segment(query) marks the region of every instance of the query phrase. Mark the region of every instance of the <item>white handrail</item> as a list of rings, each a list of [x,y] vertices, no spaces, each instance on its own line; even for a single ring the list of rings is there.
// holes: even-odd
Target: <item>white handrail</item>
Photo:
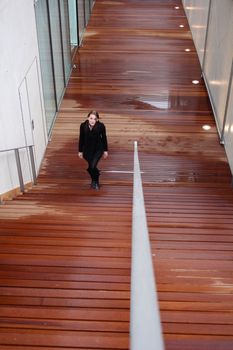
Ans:
[[[36,172],[34,155],[33,150],[34,145],[27,145],[29,146],[24,146],[16,148],[1,150],[0,149],[0,153],[12,151],[14,151],[15,155],[16,164],[18,173],[20,188],[20,189],[22,193],[26,190],[25,189],[23,177],[22,168],[20,159],[20,155],[19,150],[20,150],[24,149],[29,150],[30,159],[31,163],[31,167],[33,179],[33,184],[36,184]]]
[[[148,233],[141,177],[138,153],[137,140],[134,143],[134,177],[133,190],[132,245],[131,287],[131,303],[130,326],[130,350],[163,350],[164,348],[157,295],[150,245]]]

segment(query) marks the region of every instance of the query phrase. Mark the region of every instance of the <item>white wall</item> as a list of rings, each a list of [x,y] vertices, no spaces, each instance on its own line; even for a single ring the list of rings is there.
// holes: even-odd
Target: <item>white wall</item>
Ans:
[[[223,129],[226,102],[229,86],[229,79],[231,72],[231,67],[233,55],[233,0],[211,0],[210,14],[206,50],[206,56],[203,69],[206,77],[214,106],[215,109],[217,122],[220,133]]]
[[[228,108],[227,109],[226,120],[224,132],[224,139],[227,156],[229,160],[230,165],[232,174],[233,174],[233,127],[233,81],[231,81],[231,84],[229,92]]]
[[[203,74],[209,94],[210,99],[212,104],[220,139],[224,144],[230,167],[233,174],[233,152],[232,148],[233,140],[233,129],[232,82],[233,43],[233,0],[204,0],[183,0],[183,5],[187,16],[194,41],[202,68]],[[201,26],[203,34],[199,35]]]
[[[45,125],[45,118],[42,93],[39,62],[39,58],[33,0],[1,0],[0,3],[0,75],[0,94],[1,98],[0,109],[0,150],[22,147],[34,143],[35,145],[36,168],[39,169],[47,143],[47,139]],[[12,153],[4,153],[0,152],[0,195],[8,191],[19,186],[14,157]],[[25,151],[21,151],[21,159],[23,167],[24,183],[31,182],[31,174],[28,155]],[[34,123],[34,131],[32,128],[32,118]]]

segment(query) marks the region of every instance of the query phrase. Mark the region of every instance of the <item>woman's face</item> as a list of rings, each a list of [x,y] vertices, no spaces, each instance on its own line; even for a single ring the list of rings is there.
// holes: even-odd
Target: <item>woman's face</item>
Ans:
[[[88,117],[89,125],[93,127],[96,123],[97,121],[97,117],[93,114],[92,114]]]

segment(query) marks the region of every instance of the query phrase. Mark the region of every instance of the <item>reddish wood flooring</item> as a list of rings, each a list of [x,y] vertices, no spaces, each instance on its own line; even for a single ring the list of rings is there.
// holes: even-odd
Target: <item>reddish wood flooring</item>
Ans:
[[[224,150],[220,144],[210,105],[186,18],[180,0],[97,0],[82,46],[74,58],[77,68],[73,72],[59,113],[38,180],[38,185],[27,193],[0,207],[0,257],[1,261],[0,316],[0,349],[8,350],[89,349],[129,349],[129,313],[132,189],[133,141],[138,140],[145,199],[166,350],[233,350],[233,265],[232,261],[233,219],[233,192],[230,186],[231,176]],[[101,191],[90,191],[85,162],[77,158],[77,142],[79,125],[91,108],[98,110],[107,128],[110,148],[108,161],[101,161]],[[212,126],[208,132],[202,129],[204,123]],[[197,87],[190,82],[194,79],[201,79]],[[184,48],[190,48],[192,52],[185,52]],[[177,5],[181,6],[178,11],[173,8]]]

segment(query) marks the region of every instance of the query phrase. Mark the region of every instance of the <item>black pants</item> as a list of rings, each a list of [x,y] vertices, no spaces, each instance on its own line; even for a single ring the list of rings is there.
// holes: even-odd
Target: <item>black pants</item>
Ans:
[[[88,166],[87,170],[91,177],[92,181],[98,182],[100,173],[99,169],[97,167],[99,161],[103,153],[102,150],[101,152],[97,152],[91,157],[85,160],[88,162]]]

